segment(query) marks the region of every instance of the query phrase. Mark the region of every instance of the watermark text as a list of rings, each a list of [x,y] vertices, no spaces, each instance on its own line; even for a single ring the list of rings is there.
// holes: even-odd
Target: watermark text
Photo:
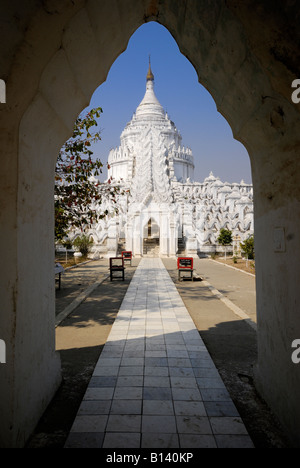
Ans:
[[[291,98],[293,103],[298,104],[300,101],[300,79],[294,79],[292,83],[292,88],[296,88],[292,93]]]
[[[292,343],[292,348],[297,348],[293,352],[291,356],[292,361],[294,364],[298,364],[300,361],[300,339],[294,339]]]
[[[6,362],[6,345],[4,340],[0,339],[0,364],[5,364]]]
[[[2,79],[0,79],[0,103],[6,103],[6,84],[4,80]]]

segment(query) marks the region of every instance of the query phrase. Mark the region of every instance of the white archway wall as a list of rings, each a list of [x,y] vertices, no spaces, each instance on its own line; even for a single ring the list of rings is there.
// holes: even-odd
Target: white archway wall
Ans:
[[[4,183],[0,191],[1,221],[4,227],[1,236],[7,247],[4,257],[3,302],[8,316],[0,318],[1,330],[5,331],[9,364],[1,368],[1,409],[5,415],[0,432],[2,444],[22,445],[47,404],[59,382],[59,370],[54,344],[54,289],[51,268],[53,257],[51,232],[53,228],[53,174],[56,155],[61,145],[70,135],[75,118],[88,103],[94,89],[105,80],[111,64],[125,48],[132,33],[146,20],[155,19],[168,28],[182,51],[194,65],[200,79],[214,97],[219,110],[229,122],[235,137],[244,143],[251,157],[255,195],[255,224],[258,273],[257,277],[259,358],[258,373],[262,391],[291,432],[296,437],[300,412],[296,391],[290,392],[291,387],[299,388],[300,378],[289,359],[289,341],[299,326],[297,314],[299,265],[296,260],[300,255],[296,240],[299,233],[299,176],[297,132],[299,128],[299,109],[288,100],[288,90],[285,81],[291,78],[291,72],[264,55],[262,45],[256,48],[256,58],[248,48],[254,44],[255,31],[246,29],[243,6],[232,13],[223,3],[158,1],[117,0],[107,1],[87,0],[65,4],[46,2],[46,9],[30,10],[32,20],[22,44],[11,65],[7,67],[8,106],[0,115],[3,132],[1,137],[5,160],[1,168]],[[286,251],[279,253],[274,251],[272,242],[273,228],[279,225],[286,229]],[[290,411],[286,412],[285,403],[289,397]],[[236,11],[240,14],[241,22],[235,18]],[[275,80],[273,71],[280,70]],[[236,2],[226,2],[233,7]]]

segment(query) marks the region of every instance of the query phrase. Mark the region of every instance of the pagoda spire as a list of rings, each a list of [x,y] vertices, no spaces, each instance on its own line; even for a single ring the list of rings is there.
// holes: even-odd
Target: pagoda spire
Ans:
[[[147,75],[147,81],[154,81],[154,76],[152,72],[151,67],[150,54],[149,57],[149,67]]]

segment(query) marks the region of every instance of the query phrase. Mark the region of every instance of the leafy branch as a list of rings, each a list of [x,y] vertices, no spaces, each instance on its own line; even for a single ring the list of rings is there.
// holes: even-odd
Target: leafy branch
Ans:
[[[98,182],[95,178],[101,174],[103,165],[99,159],[92,160],[93,153],[92,145],[101,140],[100,131],[93,130],[98,126],[97,120],[100,116],[103,110],[99,107],[91,110],[84,116],[79,116],[75,123],[72,137],[64,144],[59,153],[57,160],[55,172],[55,188],[54,192],[55,214],[55,240],[61,240],[66,236],[69,229],[73,227],[83,230],[108,214],[108,209],[101,213],[98,212],[97,208],[103,196],[108,197],[114,204],[116,201],[116,196],[119,191],[118,186],[107,186]]]

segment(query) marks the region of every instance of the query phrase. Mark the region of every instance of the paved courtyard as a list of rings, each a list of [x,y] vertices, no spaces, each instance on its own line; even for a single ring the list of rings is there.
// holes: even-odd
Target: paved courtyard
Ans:
[[[245,426],[200,336],[198,331],[161,259],[155,258],[142,258],[130,283],[91,378],[65,444],[66,448],[78,447],[119,448],[151,448],[252,447],[253,445]]]

